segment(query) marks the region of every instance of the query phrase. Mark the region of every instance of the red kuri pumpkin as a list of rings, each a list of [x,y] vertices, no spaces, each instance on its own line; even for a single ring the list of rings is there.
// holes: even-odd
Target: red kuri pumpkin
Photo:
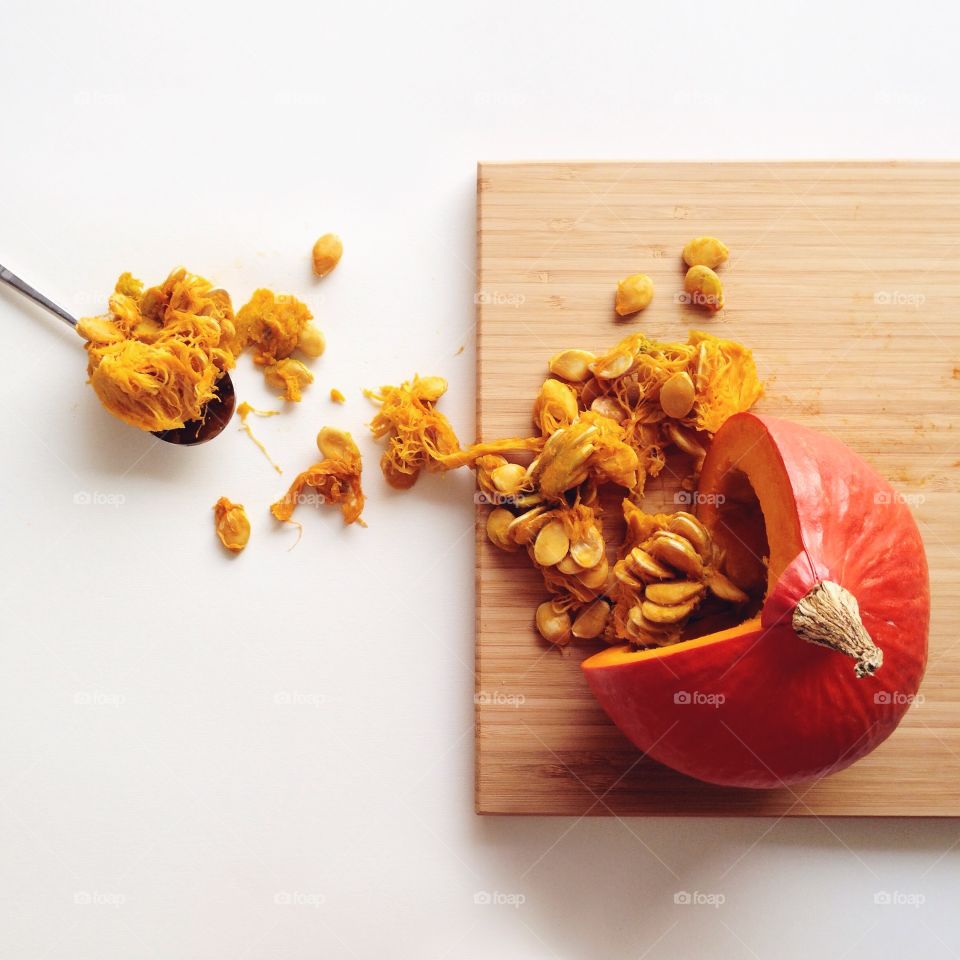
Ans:
[[[930,599],[927,567],[919,531],[908,508],[884,479],[841,442],[797,424],[744,412],[731,418],[718,432],[703,467],[699,489],[700,518],[726,553],[727,569],[735,580],[763,597],[756,616],[739,625],[662,648],[633,651],[628,646],[611,648],[584,661],[583,668],[589,685],[606,712],[635,745],[651,757],[692,777],[721,785],[772,788],[838,771],[867,754],[892,733],[917,693],[926,662]]]

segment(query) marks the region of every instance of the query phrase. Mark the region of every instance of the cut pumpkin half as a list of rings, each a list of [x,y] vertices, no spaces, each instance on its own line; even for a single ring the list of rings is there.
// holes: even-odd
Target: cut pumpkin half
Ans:
[[[613,647],[586,660],[582,666],[590,688],[613,721],[643,752],[682,773],[716,784],[769,789],[839,771],[870,752],[892,733],[916,695],[926,663],[930,600],[927,567],[921,540],[911,513],[889,484],[849,448],[832,438],[796,424],[750,413],[733,415],[718,432],[705,461],[698,491],[699,517],[725,555],[726,572],[753,600],[748,619],[669,646],[635,651],[628,646]]]

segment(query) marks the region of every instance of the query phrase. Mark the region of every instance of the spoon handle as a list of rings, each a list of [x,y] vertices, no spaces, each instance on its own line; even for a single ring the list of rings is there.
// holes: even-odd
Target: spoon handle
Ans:
[[[72,327],[76,327],[78,321],[61,307],[33,288],[6,268],[0,264],[0,280],[19,292],[68,324]]]

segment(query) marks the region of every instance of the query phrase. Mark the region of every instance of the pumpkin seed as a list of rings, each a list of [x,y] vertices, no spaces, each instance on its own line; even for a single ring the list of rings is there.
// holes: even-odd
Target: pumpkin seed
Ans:
[[[590,364],[596,361],[596,356],[588,351],[576,349],[568,349],[557,354],[550,359],[548,366],[549,372],[571,382],[584,382],[590,375]]]
[[[682,451],[695,458],[700,463],[706,455],[706,451],[696,438],[692,432],[681,427],[672,421],[667,421],[666,426],[666,432],[670,441]]]
[[[340,260],[343,250],[343,243],[336,234],[328,233],[317,239],[312,249],[312,259],[314,272],[319,277],[324,277],[334,269]]]
[[[314,358],[321,356],[325,352],[326,342],[325,337],[321,330],[311,323],[307,323],[304,327],[299,336],[297,343],[297,349],[309,357]]]
[[[660,405],[667,416],[679,419],[687,416],[693,407],[696,397],[693,380],[685,371],[676,372],[666,380],[661,387],[659,397]]]
[[[549,519],[546,506],[540,505],[529,510],[513,519],[508,530],[509,538],[515,543],[522,545],[528,544],[542,527]]]
[[[600,563],[578,575],[579,581],[587,588],[593,590],[598,590],[605,585],[609,575],[609,565],[604,556]]]
[[[542,385],[534,405],[533,417],[534,423],[546,433],[573,422],[579,413],[577,396],[573,389],[567,384],[555,379],[546,379]]]
[[[716,312],[724,306],[724,296],[721,280],[714,271],[706,266],[698,264],[690,267],[685,277],[684,288],[689,297],[689,302]]]
[[[618,378],[631,370],[636,361],[631,351],[617,351],[593,363],[590,368],[596,377],[609,380]]]
[[[694,579],[699,580],[703,578],[703,564],[700,556],[688,540],[674,533],[660,530],[646,543],[646,549],[654,558]]]
[[[645,386],[641,386],[637,372],[635,371],[620,378],[617,392],[618,398],[629,408],[643,417],[646,412],[642,408],[643,402],[647,396]],[[635,409],[641,405],[640,410]]]
[[[591,407],[593,402],[602,394],[603,386],[598,380],[592,378],[586,382],[581,391],[580,398],[581,404],[585,407]]]
[[[612,397],[606,396],[600,396],[593,400],[590,406],[591,411],[595,412],[614,421],[619,424],[624,419],[625,413],[624,409],[620,403]]]
[[[714,269],[727,260],[730,251],[725,244],[715,237],[704,236],[692,239],[683,247],[682,257],[688,267],[700,265]]]
[[[435,403],[446,391],[448,386],[447,382],[444,378],[437,376],[415,377],[414,389],[418,398],[430,403]]]
[[[664,580],[673,578],[673,571],[656,560],[652,555],[642,548],[636,547],[628,554],[629,569],[636,576],[645,581],[654,580]]]
[[[706,584],[712,593],[720,599],[732,603],[744,603],[749,599],[748,595],[728,578],[717,570],[712,570],[706,578]]]
[[[653,298],[654,292],[653,282],[650,277],[644,274],[636,274],[627,277],[620,281],[617,288],[615,302],[615,311],[620,316],[626,316],[644,309],[649,305]]]
[[[679,512],[672,515],[668,524],[668,529],[688,540],[704,560],[709,560],[712,553],[712,539],[704,526],[697,518],[686,512]]]
[[[597,637],[603,632],[610,613],[610,608],[604,600],[597,600],[580,613],[573,622],[571,630],[574,637],[585,639],[593,639]]]
[[[534,547],[534,558],[538,564],[545,567],[554,566],[567,555],[570,545],[569,538],[561,521],[557,520],[552,520],[541,529],[537,536]]]
[[[557,570],[566,575],[577,575],[583,572],[583,568],[574,560],[572,556],[568,553],[565,557],[556,564]]]
[[[685,603],[698,597],[703,593],[705,588],[703,584],[690,581],[674,581],[672,582],[649,584],[645,590],[645,598],[651,602],[663,606],[672,606]]]
[[[515,518],[507,509],[499,507],[492,510],[488,515],[486,523],[486,530],[488,537],[493,544],[501,549],[512,552],[518,549],[518,545],[511,540],[509,530]]]
[[[317,435],[317,446],[324,458],[338,460],[347,460],[360,457],[359,451],[350,434],[345,431],[331,427],[323,427]]]
[[[657,623],[647,618],[642,609],[642,604],[637,604],[630,609],[628,615],[628,624],[633,630],[649,638],[654,638],[661,637],[669,633],[669,627],[663,624]]]
[[[656,624],[675,624],[684,620],[693,612],[697,605],[696,601],[670,606],[664,606],[645,600],[642,604],[642,613],[645,619]]]
[[[510,495],[517,493],[526,481],[526,468],[520,464],[507,463],[494,469],[490,475],[496,489],[503,494]]]
[[[599,530],[591,526],[583,538],[571,544],[570,549],[570,556],[582,567],[588,569],[596,567],[604,556],[604,542]]]
[[[624,626],[626,634],[636,647],[654,646],[658,645],[657,641],[654,637],[638,627],[628,618]]]
[[[643,592],[645,585],[644,581],[636,578],[629,568],[627,558],[616,563],[614,567],[614,575],[617,581],[634,590]]]
[[[571,618],[567,611],[556,607],[554,601],[548,600],[538,606],[535,617],[536,626],[542,637],[549,642],[558,645],[565,645],[571,638]]]

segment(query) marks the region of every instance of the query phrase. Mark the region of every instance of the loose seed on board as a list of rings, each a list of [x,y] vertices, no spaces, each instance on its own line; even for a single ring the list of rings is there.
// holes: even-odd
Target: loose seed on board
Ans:
[[[570,382],[584,382],[590,375],[590,364],[596,361],[596,356],[589,351],[574,349],[569,349],[557,354],[550,359],[548,366],[549,372]]]
[[[728,259],[729,249],[724,243],[715,237],[705,236],[692,239],[684,246],[682,256],[688,267],[703,266],[714,269]]]
[[[717,274],[707,266],[697,265],[689,268],[684,281],[684,288],[691,303],[704,307],[713,312],[720,310],[724,305],[724,295],[721,281]]]
[[[558,645],[565,645],[571,638],[571,619],[569,613],[564,610],[557,608],[552,600],[548,600],[539,605],[536,612],[535,619],[537,628],[543,638],[549,642]]]
[[[594,639],[603,632],[610,613],[610,608],[604,600],[597,600],[579,614],[573,623],[571,631],[574,637],[585,639]]]
[[[627,277],[619,282],[617,289],[615,301],[615,310],[620,317],[635,313],[646,308],[651,303],[654,293],[654,287],[651,278],[644,274],[636,274]]]

